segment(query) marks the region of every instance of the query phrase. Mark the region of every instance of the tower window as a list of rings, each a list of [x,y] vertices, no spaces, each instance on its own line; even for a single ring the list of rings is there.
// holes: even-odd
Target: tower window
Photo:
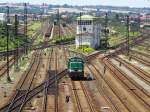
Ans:
[[[86,28],[84,26],[83,31],[86,31]]]

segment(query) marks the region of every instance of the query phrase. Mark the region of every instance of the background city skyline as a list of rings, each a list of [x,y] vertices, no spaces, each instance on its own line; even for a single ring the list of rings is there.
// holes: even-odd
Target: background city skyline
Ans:
[[[7,0],[3,1],[5,0],[0,0],[0,3],[21,3],[26,2],[32,4],[40,4],[44,3],[58,5],[68,4],[71,5],[102,5],[117,6],[121,6],[136,7],[150,7],[150,0],[114,0],[116,1],[108,0],[35,0],[37,1],[33,0]]]

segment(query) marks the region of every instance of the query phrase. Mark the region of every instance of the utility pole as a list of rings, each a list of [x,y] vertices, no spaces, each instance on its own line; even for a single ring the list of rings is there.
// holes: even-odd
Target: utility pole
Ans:
[[[15,13],[15,36],[19,35],[18,34],[18,17]]]
[[[19,36],[18,35],[18,17],[15,13],[15,37]],[[18,46],[18,39],[17,41],[17,45],[16,58],[16,70],[19,70],[18,61],[19,58],[18,53],[19,55]]]
[[[11,82],[11,79],[9,73],[9,53],[8,55],[9,51],[9,25],[10,21],[9,14],[9,7],[7,5],[7,13],[6,18],[7,16],[6,28],[7,42],[7,81],[10,82]]]
[[[42,14],[46,13],[45,12],[44,9],[45,11],[45,3],[43,3],[42,6]]]
[[[24,35],[26,39],[25,49],[25,53],[28,54],[28,50],[27,39],[27,5],[28,4],[24,3]]]
[[[108,28],[107,30],[108,24],[108,14],[106,12],[105,19],[105,27],[104,25],[105,29],[105,33],[104,31],[105,35],[105,39],[106,49],[108,46]]]
[[[141,25],[140,17],[140,13],[138,16],[138,30],[140,33],[140,23]]]
[[[127,30],[127,55],[129,55],[130,46],[129,43],[129,15],[127,15],[127,22],[126,26]]]
[[[57,13],[58,19],[59,31],[59,39],[61,34],[60,29],[60,16],[59,9],[57,10],[58,12]],[[61,39],[62,39],[62,38],[61,37]]]
[[[79,36],[79,48],[81,44],[81,50],[83,48],[82,43],[82,23],[81,19],[82,13],[80,11],[80,20],[79,25],[80,23],[80,28],[81,32],[78,33],[80,33]],[[80,42],[80,40],[81,40],[81,41]]]

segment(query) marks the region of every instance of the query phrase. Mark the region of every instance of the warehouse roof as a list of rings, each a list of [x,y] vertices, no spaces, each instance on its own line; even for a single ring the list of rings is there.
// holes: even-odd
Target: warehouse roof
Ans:
[[[81,20],[79,19],[84,20],[95,20],[96,18],[96,17],[89,15],[84,15],[80,17],[77,17],[77,20]]]

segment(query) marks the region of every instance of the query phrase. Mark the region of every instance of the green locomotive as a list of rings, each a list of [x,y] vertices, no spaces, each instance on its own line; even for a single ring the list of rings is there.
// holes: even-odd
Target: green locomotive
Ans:
[[[83,78],[84,76],[84,62],[82,58],[77,57],[73,57],[69,59],[68,64],[68,72],[71,78]]]

